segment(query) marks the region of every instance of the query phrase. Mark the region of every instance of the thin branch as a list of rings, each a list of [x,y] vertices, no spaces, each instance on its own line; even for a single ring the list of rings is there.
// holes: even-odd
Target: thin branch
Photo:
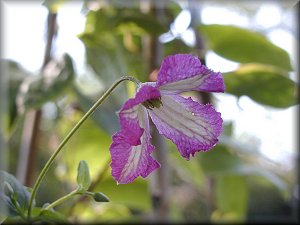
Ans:
[[[150,185],[150,189],[152,200],[153,215],[154,219],[160,222],[166,222],[170,221],[170,215],[169,194],[170,190],[169,179],[169,171],[167,149],[166,143],[162,136],[158,132],[156,128],[151,123],[152,135],[152,142],[156,149],[154,153],[155,158],[160,162],[161,168],[157,170],[157,172],[152,175],[152,179]],[[158,36],[149,36],[144,38],[144,54],[146,51],[145,57],[148,61],[150,65],[149,68],[149,74],[154,70],[158,68],[160,64],[163,57],[163,47],[161,43],[159,43]],[[155,0],[148,3],[150,3],[146,11],[155,15],[156,19],[160,21],[164,19],[164,1]]]
[[[24,123],[19,156],[19,161],[17,171],[17,177],[23,184],[27,186],[31,186],[33,182],[33,174],[35,170],[36,164],[36,159],[38,151],[38,146],[39,128],[42,115],[41,109],[36,110],[32,110],[25,114]],[[51,58],[51,52],[53,40],[56,34],[56,19],[57,15],[49,12],[48,16],[47,33],[47,42],[45,48],[45,52],[43,64],[41,70],[43,71],[45,67]]]

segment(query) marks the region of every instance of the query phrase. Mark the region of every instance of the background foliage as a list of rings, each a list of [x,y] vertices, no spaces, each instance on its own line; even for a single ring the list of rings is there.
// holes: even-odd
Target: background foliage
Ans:
[[[169,41],[159,42],[159,36],[171,32],[174,22],[184,7],[176,1],[164,1],[163,7],[152,1],[152,8],[145,10],[140,1],[127,2],[121,1],[84,1],[82,10],[86,17],[85,29],[78,36],[84,45],[87,68],[86,74],[78,76],[76,69],[76,63],[68,53],[59,58],[53,55],[51,60],[39,74],[24,70],[20,64],[12,60],[4,59],[3,63],[8,81],[7,110],[4,115],[4,139],[7,144],[7,172],[16,175],[21,159],[19,150],[23,144],[22,135],[26,130],[25,116],[31,111],[40,109],[47,110],[46,104],[56,112],[51,116],[42,116],[39,129],[35,155],[35,170],[27,175],[35,177],[59,142],[89,108],[114,81],[124,74],[132,75],[144,82],[154,78],[150,75],[160,64],[153,66],[153,58],[160,62],[165,55],[187,52],[197,55],[205,62],[205,51],[211,51],[223,58],[239,63],[237,70],[223,72],[226,88],[226,93],[237,97],[246,96],[264,107],[280,110],[297,105],[298,84],[290,75],[295,69],[287,52],[274,44],[261,32],[231,25],[203,24],[194,21],[189,26],[203,41],[204,47],[196,44],[191,46],[175,35]],[[197,154],[192,160],[186,161],[180,157],[174,144],[166,139],[169,179],[167,183],[169,191],[168,195],[167,212],[157,212],[155,199],[156,175],[143,179],[139,178],[129,185],[117,185],[110,175],[110,157],[108,149],[111,142],[111,135],[118,130],[118,119],[115,112],[119,110],[124,101],[134,93],[134,86],[127,84],[117,88],[114,92],[83,126],[70,141],[43,183],[36,200],[38,206],[51,202],[75,188],[79,161],[85,160],[89,167],[91,184],[83,178],[78,178],[83,186],[95,192],[102,192],[109,197],[110,203],[97,203],[88,198],[76,197],[56,208],[57,213],[49,216],[54,221],[98,222],[155,221],[203,221],[224,222],[259,221],[283,219],[296,222],[297,200],[293,194],[297,185],[295,164],[288,170],[283,169],[260,153],[255,144],[244,145],[233,140],[234,121],[225,121],[224,130],[219,143],[212,151]],[[8,179],[14,189],[20,189],[20,204],[24,205],[29,192],[11,176],[5,172],[1,172],[1,179]],[[41,7],[46,7],[50,14],[58,14],[62,1],[45,1]],[[14,213],[3,209],[4,196],[2,195],[1,214]],[[32,186],[32,183],[24,181],[26,186]],[[239,11],[248,9],[240,5]],[[190,93],[196,97],[200,93]]]

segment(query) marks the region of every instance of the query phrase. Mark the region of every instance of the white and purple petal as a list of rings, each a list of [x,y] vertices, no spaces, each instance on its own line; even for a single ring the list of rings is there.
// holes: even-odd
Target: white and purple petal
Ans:
[[[127,101],[119,112],[119,117],[121,126],[121,130],[114,135],[113,136],[113,142],[110,147],[110,151],[112,159],[111,165],[112,171],[112,175],[118,184],[123,183],[123,184],[131,182],[137,177],[140,176],[144,177],[148,176],[151,172],[160,167],[159,163],[149,155],[153,152],[154,148],[150,143],[150,131],[149,127],[148,114],[145,108],[140,103],[150,99],[156,98],[160,96],[160,93],[153,87],[144,85],[140,88],[135,97]]]
[[[222,121],[221,114],[214,109],[211,104],[203,105],[194,101],[190,98],[186,99],[178,95],[162,95],[161,100],[163,104],[161,107],[152,109],[149,114],[153,122],[156,126],[159,132],[159,133],[172,140],[176,144],[178,149],[182,156],[189,160],[191,154],[193,157],[195,153],[199,151],[206,151],[210,149],[218,142],[218,138],[222,131]]]
[[[178,54],[166,57],[163,61],[158,74],[157,81],[156,85],[163,94],[177,94],[183,92],[195,90],[195,91],[214,92],[224,92],[225,88],[224,83],[221,72],[214,72],[206,67],[206,66],[201,64],[200,60],[196,57],[192,55],[188,54]]]

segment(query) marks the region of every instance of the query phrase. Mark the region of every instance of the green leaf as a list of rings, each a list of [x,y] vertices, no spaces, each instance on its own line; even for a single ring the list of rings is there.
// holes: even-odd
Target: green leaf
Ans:
[[[94,33],[96,34],[81,35],[81,39],[84,43],[86,48],[86,54],[87,62],[91,67],[103,83],[106,88],[122,76],[128,72],[128,64],[124,54],[124,50],[121,45],[119,41],[111,34],[107,35]],[[127,95],[125,88],[116,88],[110,96],[109,104],[111,108],[116,108],[120,109],[121,104],[125,102]],[[91,39],[87,39],[87,37],[92,37]]]
[[[99,183],[95,189],[96,190],[100,190],[110,197],[110,201],[115,203],[119,203],[127,206],[133,209],[139,209],[137,210],[147,211],[151,209],[151,201],[148,189],[147,181],[141,178],[136,179],[135,182],[129,184],[123,185],[117,185],[115,181],[110,177],[109,176],[108,178]]]
[[[48,210],[44,210],[38,218],[42,221],[44,222],[45,221],[53,223],[57,223],[70,224],[70,223],[64,215],[55,211]]]
[[[45,210],[42,208],[38,207],[34,207],[32,213],[35,222],[40,222],[54,224],[70,224],[70,223],[64,215],[56,211],[52,210]]]
[[[0,214],[5,215],[13,216],[18,215],[18,212],[15,207],[13,203],[12,198],[14,198],[18,204],[21,210],[24,212],[27,210],[29,203],[30,194],[26,187],[21,184],[14,176],[4,171],[0,170],[0,211],[1,209]]]
[[[10,60],[0,60],[3,64],[3,68],[4,68],[8,83],[8,84],[4,86],[8,88],[6,89],[8,90],[4,90],[4,94],[7,91],[8,108],[7,112],[8,114],[6,118],[7,118],[7,122],[4,123],[7,124],[8,130],[11,130],[18,116],[17,109],[16,97],[20,87],[21,83],[32,74],[31,74],[27,71],[18,63],[14,61]]]
[[[118,118],[116,114],[116,113],[120,108],[119,103],[116,103],[114,96],[110,96],[108,101],[103,102],[99,108],[99,109],[94,112],[91,116],[98,126],[105,131],[110,134],[111,134],[115,133],[117,129],[118,131],[119,125]],[[78,100],[80,105],[84,111],[88,111],[95,102],[97,100],[93,100],[83,94],[76,88],[74,90],[76,94],[77,100]]]
[[[141,68],[143,69],[145,63],[142,59],[141,49],[142,47],[142,38],[144,33],[139,32],[142,30],[136,23],[143,23],[142,20],[147,20],[148,16],[143,14],[135,9],[116,9],[114,8],[109,10],[106,6],[96,11],[91,11],[88,13],[84,32],[78,35],[86,47],[86,51],[87,63],[92,67],[96,74],[106,84],[112,83],[121,76],[125,74],[136,73],[138,77],[140,74],[135,72]],[[148,29],[158,29],[153,24]],[[132,38],[128,42],[128,34]],[[125,93],[117,95],[122,97]],[[142,17],[143,19],[137,18],[135,17]],[[133,47],[136,50],[132,50]]]
[[[218,144],[211,150],[202,154],[199,154],[198,157],[200,164],[203,170],[207,175],[214,176],[229,174],[240,174],[240,170],[242,163],[240,159],[234,154],[224,145]]]
[[[48,63],[43,76],[30,77],[23,82],[19,93],[18,94],[18,107],[23,111],[30,108],[38,108],[48,101],[54,100],[58,97],[62,95],[72,83],[74,76],[74,72],[72,60],[68,54],[64,54],[62,60],[57,62],[53,61]]]
[[[230,122],[225,122],[223,125],[223,129],[222,134],[227,136],[230,137],[232,136],[233,132],[233,121],[228,121]]]
[[[214,177],[227,176],[242,176],[246,175],[251,176],[260,176],[265,178],[271,182],[275,186],[279,189],[283,191],[287,190],[287,186],[283,180],[272,171],[260,166],[254,164],[250,162],[248,162],[233,151],[227,146],[222,144],[218,144],[218,145],[214,147],[211,151],[205,152],[198,156],[199,162],[203,170],[206,175]]]
[[[167,145],[169,150],[170,150],[169,154],[170,158],[170,167],[175,171],[179,171],[176,173],[180,174],[180,178],[193,184],[197,187],[201,187],[205,181],[205,176],[201,167],[197,160],[192,160],[188,161],[181,156],[178,152],[177,147],[174,143],[169,140],[166,140]],[[171,182],[176,182],[176,177],[173,177],[173,181]]]
[[[160,34],[168,31],[167,27],[163,25],[161,21],[157,20],[154,15],[149,14],[145,14],[139,11],[139,9],[135,9],[125,10],[122,8],[119,12],[116,17],[116,25],[120,25],[126,23],[133,23],[144,30],[148,33],[154,35],[158,35]]]
[[[200,25],[199,30],[206,38],[208,44],[208,48],[212,50],[219,55],[230,60],[236,61],[242,63],[249,63],[254,62],[272,65],[288,71],[292,71],[292,68],[289,56],[287,52],[273,44],[265,37],[260,33],[245,29],[233,26],[225,25]]]
[[[188,46],[180,39],[175,39],[171,41],[164,44],[164,54],[165,56],[175,54],[179,52],[182,53],[191,53],[193,50],[194,49]]]
[[[87,162],[83,160],[82,159],[79,163],[77,171],[77,184],[84,190],[88,190],[91,184],[91,180],[88,166]]]
[[[66,173],[61,174],[60,179],[65,182],[67,180],[72,182],[76,182],[77,171],[78,165],[81,160],[85,160],[88,163],[91,177],[97,177],[99,173],[110,158],[109,150],[108,150],[111,143],[111,136],[98,127],[93,120],[88,119],[74,135],[70,140],[66,146],[67,149],[61,153],[62,155],[62,161],[66,168]],[[57,132],[62,139],[65,135],[83,115],[77,112],[71,117],[66,117],[62,118],[58,128]],[[72,154],[72,157],[70,157],[70,150]]]
[[[246,64],[241,66],[235,71],[230,72],[224,74],[224,80],[226,88],[226,92],[233,94],[239,97],[245,95],[246,95],[255,101],[262,104],[274,107],[280,108],[284,108],[289,107],[297,103],[296,91],[297,89],[297,84],[287,77],[279,70],[274,67],[260,64]]]
[[[216,179],[216,185],[215,187],[217,208],[222,214],[221,218],[214,218],[212,219],[227,220],[232,220],[237,221],[237,220],[241,221],[245,219],[247,210],[248,200],[248,194],[246,176],[221,176]]]

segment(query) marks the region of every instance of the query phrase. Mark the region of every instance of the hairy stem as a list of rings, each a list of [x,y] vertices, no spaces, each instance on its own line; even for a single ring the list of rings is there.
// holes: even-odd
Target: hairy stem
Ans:
[[[97,108],[110,94],[120,83],[126,80],[131,81],[139,85],[140,83],[139,81],[132,77],[128,76],[123,76],[112,85],[100,98],[88,111],[73,128],[64,139],[58,147],[57,149],[49,159],[42,170],[37,179],[33,187],[32,193],[30,199],[28,211],[28,217],[30,220],[33,205],[33,201],[35,197],[42,180],[49,169],[51,165],[57,156],[63,148],[65,145],[78,129],[85,121]]]

